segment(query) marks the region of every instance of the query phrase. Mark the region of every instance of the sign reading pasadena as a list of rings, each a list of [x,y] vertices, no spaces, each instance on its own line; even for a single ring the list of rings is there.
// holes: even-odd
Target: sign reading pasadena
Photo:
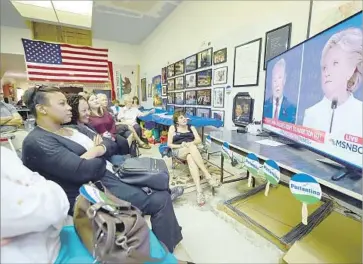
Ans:
[[[306,174],[300,173],[294,175],[290,180],[289,184],[290,190],[296,199],[302,202],[302,223],[307,226],[308,212],[307,205],[316,203],[320,201],[322,196],[322,193],[320,185],[314,178]]]

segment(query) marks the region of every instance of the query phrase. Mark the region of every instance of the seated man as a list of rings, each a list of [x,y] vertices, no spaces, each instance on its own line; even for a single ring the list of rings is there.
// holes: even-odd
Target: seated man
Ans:
[[[138,108],[133,105],[133,101],[130,97],[126,96],[125,97],[124,99],[125,107],[121,108],[117,117],[117,120],[124,124],[129,125],[127,126],[133,127],[140,138],[142,133],[140,125],[137,122],[137,118],[151,114],[155,112],[155,110],[153,109],[147,112],[141,112]]]
[[[52,181],[47,180],[37,173],[30,170],[23,165],[21,160],[17,157],[16,153],[6,148],[1,147],[1,164],[6,164],[6,166],[1,166],[1,263],[53,263],[58,262],[67,263],[67,261],[59,261],[59,255],[62,255],[62,249],[60,237],[63,231],[61,231],[69,209],[69,204],[67,196],[63,190],[59,185]],[[84,247],[80,245],[84,250],[78,252],[77,261],[83,260],[82,263],[92,263],[93,260]]]
[[[25,137],[27,133],[24,131],[17,131],[18,128],[22,125],[23,121],[21,116],[13,105],[9,104],[4,101],[3,93],[4,92],[0,91],[0,133],[2,134],[11,133],[15,135],[15,139],[12,141],[15,149],[18,150],[21,148],[22,142]]]

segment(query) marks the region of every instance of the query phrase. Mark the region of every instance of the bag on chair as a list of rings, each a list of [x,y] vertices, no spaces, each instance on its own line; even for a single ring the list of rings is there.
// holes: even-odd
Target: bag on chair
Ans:
[[[89,202],[92,198],[85,199],[82,195],[78,196],[74,209],[74,214],[73,216],[75,228],[83,243],[96,260],[101,263],[133,263],[156,262],[161,262],[165,258],[152,258],[150,255],[150,231],[148,226],[140,211],[128,202],[121,200],[114,196],[103,186],[104,192],[99,191],[95,185],[91,183],[87,186],[92,191],[97,192],[103,201],[93,204]],[[166,257],[168,253],[167,248],[163,245]]]
[[[114,171],[121,181],[128,184],[141,187],[148,187],[155,190],[169,190],[169,172],[166,164],[164,160],[145,157],[141,158],[134,158],[128,159],[120,166],[113,166]]]

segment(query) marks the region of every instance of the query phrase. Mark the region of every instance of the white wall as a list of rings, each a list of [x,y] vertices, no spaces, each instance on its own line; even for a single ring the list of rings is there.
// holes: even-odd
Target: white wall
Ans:
[[[226,64],[217,65],[216,67],[228,66],[228,85],[233,85],[233,69],[234,47],[254,39],[262,37],[261,63],[259,79],[259,85],[254,87],[234,88],[231,94],[225,96],[225,126],[230,129],[233,125],[232,120],[232,105],[235,94],[239,92],[249,92],[255,100],[254,114],[255,120],[261,120],[264,94],[265,74],[263,67],[265,32],[282,25],[292,22],[291,47],[306,39],[309,9],[309,1],[183,1],[175,10],[142,44],[140,78],[147,78],[147,83],[151,82],[152,77],[161,73],[161,68],[193,54],[206,48],[209,41],[214,51],[228,47],[228,60]],[[321,7],[325,3],[319,3],[320,7],[314,15],[325,15],[318,10],[327,11]],[[152,102],[150,99],[145,105],[151,106]]]
[[[123,65],[135,65],[139,64],[139,46],[132,45],[114,42],[97,39],[93,39],[93,46],[100,48],[109,48],[109,60],[116,64]],[[27,38],[31,39],[31,31],[28,29],[24,29],[9,27],[1,26],[1,44],[0,49],[1,53],[24,54],[23,45],[22,47],[21,38]]]

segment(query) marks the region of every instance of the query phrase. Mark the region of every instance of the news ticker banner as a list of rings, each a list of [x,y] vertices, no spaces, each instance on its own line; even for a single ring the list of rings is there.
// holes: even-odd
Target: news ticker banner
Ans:
[[[316,203],[320,201],[322,196],[322,192],[320,184],[316,180],[316,179],[309,175],[302,173],[298,173],[293,176],[290,180],[289,185],[290,190],[294,197],[302,203],[302,223],[307,226],[308,222],[308,210],[307,205]]]

